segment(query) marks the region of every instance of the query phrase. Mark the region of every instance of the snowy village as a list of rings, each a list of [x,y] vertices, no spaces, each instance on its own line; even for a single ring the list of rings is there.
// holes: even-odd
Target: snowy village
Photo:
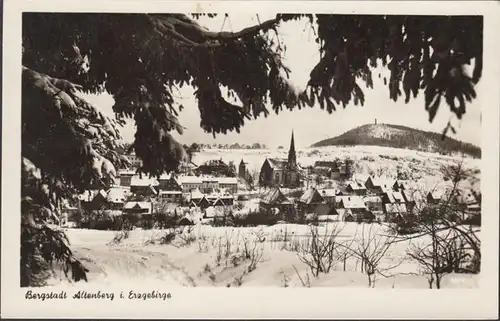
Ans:
[[[181,164],[179,172],[164,174],[157,179],[135,173],[141,162],[134,154],[128,155],[132,168],[118,171],[115,184],[103,189],[89,190],[78,196],[77,206],[63,208],[64,218],[60,225],[104,229],[120,229],[123,222],[128,222],[133,227],[155,227],[159,224],[166,224],[167,217],[172,226],[202,224],[217,226],[243,226],[270,225],[278,222],[311,223],[340,221],[369,222],[388,222],[401,221],[413,215],[417,201],[436,204],[445,199],[454,184],[450,181],[439,182],[433,186],[423,186],[412,180],[370,175],[363,179],[357,178],[352,159],[336,159],[315,161],[312,166],[302,166],[298,163],[292,134],[287,158],[265,158],[258,174],[253,178],[244,159],[240,159],[237,169],[233,161],[226,163],[221,159],[211,159],[200,165],[196,165],[191,161]],[[477,185],[455,188],[453,201],[463,209],[461,219],[480,222],[480,192]],[[241,219],[253,215],[254,221]]]

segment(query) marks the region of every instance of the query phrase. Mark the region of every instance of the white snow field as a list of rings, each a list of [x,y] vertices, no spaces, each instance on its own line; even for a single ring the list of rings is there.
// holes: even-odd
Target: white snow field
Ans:
[[[88,285],[151,284],[158,288],[164,286],[208,287],[214,286],[223,287],[301,287],[305,286],[352,287],[368,287],[368,277],[360,270],[360,262],[355,258],[347,258],[345,268],[342,260],[338,260],[330,272],[326,274],[320,273],[318,277],[313,276],[308,266],[302,262],[293,248],[307,242],[310,227],[305,225],[279,224],[274,226],[245,228],[215,227],[204,225],[193,226],[191,233],[185,229],[181,236],[177,235],[172,244],[161,244],[161,238],[168,230],[134,230],[118,244],[111,244],[113,239],[122,232],[70,229],[66,230],[74,252],[88,269]],[[405,257],[405,253],[411,243],[427,242],[424,238],[394,243],[385,254],[379,269],[393,268],[376,277],[375,288],[429,288],[425,275],[420,275],[418,265]],[[366,236],[372,227],[371,234],[387,235],[386,226],[376,224],[363,224],[338,222],[317,227],[320,235],[325,235],[325,230],[332,231],[335,224],[343,229],[338,236],[338,241],[346,241],[354,246],[364,232]],[[442,288],[474,288],[478,286],[479,275],[449,274],[443,279]],[[248,268],[252,263],[252,258],[244,258],[245,238],[248,251],[254,253],[257,261],[253,270],[249,272]],[[68,282],[62,275],[54,278],[51,282],[56,288],[64,284],[70,286]],[[254,241],[260,237],[262,242]]]

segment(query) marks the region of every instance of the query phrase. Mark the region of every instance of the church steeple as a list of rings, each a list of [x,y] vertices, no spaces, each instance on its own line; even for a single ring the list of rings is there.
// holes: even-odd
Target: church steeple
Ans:
[[[288,156],[288,165],[291,166],[296,166],[296,153],[294,143],[294,134],[292,129],[291,141]]]

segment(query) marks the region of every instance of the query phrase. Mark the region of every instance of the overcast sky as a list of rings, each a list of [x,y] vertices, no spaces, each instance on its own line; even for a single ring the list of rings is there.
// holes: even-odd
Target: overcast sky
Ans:
[[[285,111],[276,116],[273,111],[267,118],[262,117],[256,120],[247,121],[239,134],[235,132],[218,136],[214,139],[212,135],[204,132],[200,127],[200,116],[192,89],[184,88],[180,94],[179,101],[185,107],[179,116],[179,120],[186,129],[182,136],[175,135],[180,142],[188,144],[193,142],[227,144],[238,143],[242,144],[263,143],[271,147],[281,145],[288,146],[291,132],[295,132],[296,147],[306,147],[320,140],[338,135],[348,130],[361,125],[374,122],[404,125],[424,130],[441,132],[452,115],[447,105],[442,103],[435,119],[431,125],[424,104],[423,95],[407,104],[404,103],[404,97],[399,98],[397,103],[390,100],[388,88],[383,85],[383,80],[378,78],[378,72],[374,72],[374,89],[365,89],[365,105],[361,107],[352,105],[329,114],[318,106],[301,110]],[[308,80],[310,71],[319,59],[318,45],[314,40],[314,36],[308,27],[308,21],[284,22],[278,30],[286,47],[285,63],[291,70],[290,81],[299,88],[304,88]],[[456,139],[480,145],[480,128],[481,103],[478,99],[468,106],[462,121],[458,121],[454,116],[451,120],[457,130]],[[258,22],[256,13],[247,15],[232,15],[224,24],[223,30],[236,31]],[[90,101],[98,106],[105,114],[112,116],[113,98],[106,94],[96,96],[87,96]],[[225,17],[221,15],[216,18],[203,18],[198,21],[212,31],[220,31]],[[124,140],[133,142],[134,132],[134,125],[129,125],[121,130]],[[476,89],[479,99],[485,85],[480,82]],[[259,14],[260,21],[272,18],[267,14]],[[387,71],[383,71],[382,75],[388,75]]]

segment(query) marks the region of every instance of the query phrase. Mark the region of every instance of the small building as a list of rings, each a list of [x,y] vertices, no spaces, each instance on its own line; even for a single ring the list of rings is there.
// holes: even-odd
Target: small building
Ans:
[[[133,170],[121,170],[118,172],[118,176],[119,184],[120,186],[129,187],[130,187],[131,183],[132,177],[136,175],[136,172]]]
[[[352,181],[348,183],[346,187],[346,191],[347,193],[357,195],[362,196],[367,194],[367,188],[363,185],[365,184],[358,182]]]
[[[364,185],[365,185],[367,191],[373,194],[378,194],[388,190],[392,190],[393,183],[389,179],[381,178],[380,177],[376,178],[373,176],[369,176]]]
[[[326,204],[325,200],[323,198],[319,192],[316,188],[308,188],[302,195],[298,200],[297,203],[297,207],[299,211],[307,212],[308,213],[313,212],[316,207],[320,204]]]
[[[182,187],[178,180],[171,174],[163,174],[157,179],[158,183],[158,190],[161,191],[182,191]]]
[[[180,204],[182,201],[182,191],[168,190],[161,190],[158,194],[158,199],[164,201],[171,203],[175,203]]]
[[[218,183],[218,187],[219,189],[223,189],[227,192],[231,193],[232,194],[236,194],[238,191],[238,182],[236,177],[219,177],[218,179],[217,177]]]
[[[337,208],[337,212],[343,213],[343,220],[348,221],[352,221],[365,218],[368,211],[364,202],[361,196],[355,195],[351,195],[349,196],[341,196],[337,197],[338,202]]]
[[[442,201],[445,196],[446,192],[444,190],[440,189],[435,189],[433,190],[428,192],[426,198],[428,204],[432,204],[434,205],[438,204]]]
[[[138,175],[132,176],[130,187],[130,192],[137,195],[146,196],[156,196],[158,193],[157,189],[159,185],[158,181],[154,178],[147,177]]]
[[[192,191],[197,189],[201,191],[203,184],[202,178],[195,176],[180,176],[179,178],[178,176],[178,181],[182,188],[183,193],[189,194]]]
[[[128,202],[124,204],[123,213],[126,214],[152,214],[153,209],[152,208],[152,203],[150,202],[137,202],[131,201],[133,202]]]
[[[341,173],[339,164],[335,161],[316,161],[313,167],[313,169],[314,173],[328,177],[331,179],[335,179],[336,180],[341,178]]]
[[[270,210],[277,209],[283,216],[283,220],[286,220],[287,217],[293,213],[293,205],[291,201],[283,194],[279,188],[273,188],[265,195],[261,199],[259,203],[260,207],[266,210]]]

